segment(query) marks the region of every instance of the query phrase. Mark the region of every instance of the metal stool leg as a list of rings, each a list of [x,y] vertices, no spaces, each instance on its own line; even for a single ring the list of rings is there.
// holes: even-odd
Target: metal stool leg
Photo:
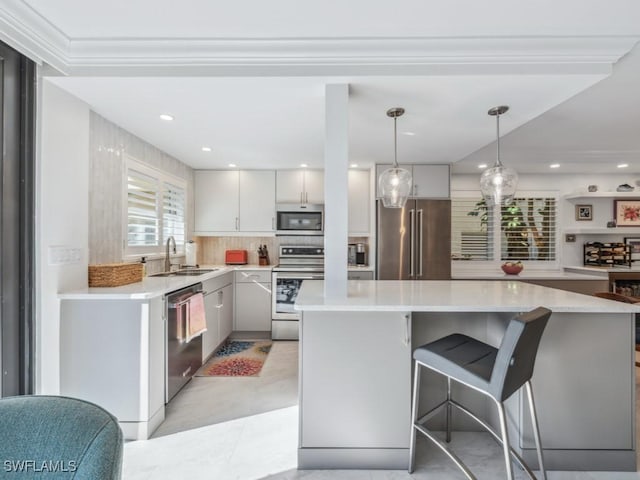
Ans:
[[[452,409],[451,400],[451,378],[447,376],[447,394],[446,417],[446,441],[448,444],[451,440],[451,413]]]
[[[543,461],[543,454],[541,446],[540,436],[539,429],[532,390],[532,386],[529,380],[525,384],[526,388],[534,434],[534,438],[536,446],[538,458],[539,468],[541,472],[543,480],[547,480],[546,472]]]
[[[409,455],[410,455],[408,472],[413,473],[415,465],[416,428],[415,426],[418,418],[419,391],[420,387],[420,372],[421,368],[418,362],[414,362],[414,379],[413,386],[412,409],[412,420]]]
[[[510,449],[509,445],[505,411],[503,403],[496,400],[496,402],[498,409],[500,420],[501,431],[503,444],[503,448],[506,467],[507,479],[509,480],[513,480],[513,472],[510,455]]]

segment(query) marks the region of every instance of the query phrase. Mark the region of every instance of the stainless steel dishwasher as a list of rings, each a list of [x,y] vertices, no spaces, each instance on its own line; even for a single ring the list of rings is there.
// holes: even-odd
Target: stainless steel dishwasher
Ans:
[[[189,303],[192,296],[203,291],[202,283],[198,283],[189,287],[172,292],[166,295],[167,315],[166,346],[166,368],[165,403],[169,402],[190,379],[202,364],[202,334],[188,341],[187,333],[189,318]]]

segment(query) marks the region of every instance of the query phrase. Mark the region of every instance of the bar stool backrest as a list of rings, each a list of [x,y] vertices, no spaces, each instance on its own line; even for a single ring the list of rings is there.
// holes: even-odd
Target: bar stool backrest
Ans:
[[[508,398],[532,377],[535,361],[540,340],[551,314],[550,310],[543,307],[539,307],[531,311],[521,314],[511,319],[504,335],[498,351],[490,381],[490,393],[497,401],[503,401]]]

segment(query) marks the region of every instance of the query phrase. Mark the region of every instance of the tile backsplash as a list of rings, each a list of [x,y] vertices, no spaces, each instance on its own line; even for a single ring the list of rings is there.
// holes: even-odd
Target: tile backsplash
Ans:
[[[243,249],[248,251],[248,260],[249,264],[258,265],[258,247],[262,245],[266,245],[268,250],[271,265],[278,265],[278,250],[280,245],[300,245],[323,246],[325,239],[321,236],[282,236],[272,237],[195,237],[194,240],[198,245],[198,263],[202,265],[217,265],[224,264],[224,256],[226,250]],[[368,243],[368,238],[364,237],[349,237],[349,243],[355,243],[357,242]]]

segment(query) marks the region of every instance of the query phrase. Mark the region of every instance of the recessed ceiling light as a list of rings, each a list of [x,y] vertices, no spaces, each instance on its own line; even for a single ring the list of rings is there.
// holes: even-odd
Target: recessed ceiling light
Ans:
[[[357,168],[358,166],[359,165],[355,163],[351,163],[353,164],[350,164],[350,168]]]
[[[559,168],[560,166],[560,164],[556,164],[558,163],[549,165],[549,168],[556,169],[554,168]]]
[[[172,115],[166,114],[162,114],[158,117],[161,117],[159,118],[166,121],[170,121],[174,120],[174,117]]]
[[[305,168],[309,166],[305,163],[301,163],[303,164],[300,164],[300,167]]]
[[[625,163],[621,164],[619,164],[618,163],[617,168],[627,168],[629,165]]]
[[[210,152],[212,151],[211,147],[205,146],[203,146],[202,149],[203,152]]]
[[[487,164],[486,164],[482,163],[484,164],[480,164],[479,163],[478,168],[482,169],[487,167]]]
[[[231,163],[227,165],[231,168],[235,168],[237,165],[233,163]]]
[[[414,132],[408,131],[404,131],[406,132],[402,132],[402,135],[411,136],[415,136],[416,134]]]

